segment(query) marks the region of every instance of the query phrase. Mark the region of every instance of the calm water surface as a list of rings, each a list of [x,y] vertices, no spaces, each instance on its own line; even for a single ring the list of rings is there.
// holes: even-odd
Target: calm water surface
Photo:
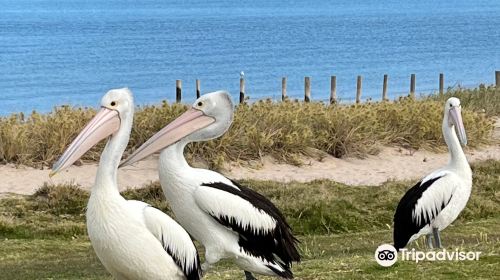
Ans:
[[[354,96],[357,75],[363,75],[363,97],[380,98],[383,73],[389,74],[389,94],[393,97],[405,94],[409,86],[409,74],[417,74],[417,91],[430,92],[437,88],[439,72],[445,72],[447,86],[457,85],[474,86],[480,83],[493,83],[495,70],[500,70],[500,0],[464,1],[371,1],[367,0],[349,1],[277,1],[257,0],[240,3],[236,1],[167,1],[154,0],[146,1],[50,1],[0,0],[0,115],[30,110],[47,111],[56,105],[65,104],[95,106],[104,92],[111,88],[128,86],[133,90],[138,104],[154,104],[163,99],[173,100],[175,96],[175,79],[182,79],[186,103],[193,100],[195,79],[200,79],[203,92],[226,89],[236,97],[239,90],[239,73],[244,70],[247,81],[247,91],[252,100],[269,97],[278,99],[281,93],[281,77],[287,76],[289,96],[302,97],[304,76],[311,76],[313,100],[328,99],[330,75],[336,74],[340,99],[351,100]]]

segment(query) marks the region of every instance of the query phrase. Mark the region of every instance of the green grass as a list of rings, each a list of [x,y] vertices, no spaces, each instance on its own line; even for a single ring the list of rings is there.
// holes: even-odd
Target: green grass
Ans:
[[[500,260],[500,161],[488,161],[473,165],[474,178],[473,193],[467,206],[456,222],[442,233],[443,243],[450,250],[457,248],[466,251],[482,251],[480,262],[425,262],[417,264],[410,262],[399,262],[391,268],[380,268],[373,259],[374,251],[379,244],[391,243],[392,235],[391,228],[394,210],[401,196],[415,182],[389,182],[379,187],[370,186],[358,187],[347,186],[329,181],[316,181],[309,183],[292,183],[286,184],[273,182],[247,181],[241,182],[266,195],[282,210],[301,241],[300,248],[305,261],[294,266],[294,271],[298,279],[367,279],[434,278],[445,279],[468,278],[487,279],[496,274]],[[0,199],[0,278],[11,279],[111,279],[96,258],[86,235],[84,214],[88,193],[73,186],[55,186],[45,185],[32,196],[14,196]],[[124,196],[145,201],[170,213],[157,183],[147,187],[123,192]],[[216,266],[204,279],[238,279],[244,276],[231,262],[224,261]],[[417,240],[411,247],[423,249],[423,240]]]
[[[367,186],[354,187],[326,180],[320,180],[309,183],[281,183],[270,181],[242,181],[242,183],[254,189],[268,197],[281,209],[296,232],[301,235],[314,234],[349,233],[385,229],[390,227],[397,203],[404,193],[414,182],[388,182],[379,187]],[[85,234],[84,219],[84,212],[89,193],[74,186],[56,186],[44,185],[33,196],[6,198],[0,200],[0,236],[15,238],[51,237],[55,236],[68,237]],[[474,178],[474,186],[472,195],[467,207],[458,220],[473,220],[496,217],[500,212],[500,161],[488,161],[473,166]],[[144,188],[127,190],[122,193],[126,198],[144,201],[170,214],[171,213],[158,183],[154,183]]]
[[[291,101],[283,102],[260,101],[250,105],[246,104],[237,106],[233,125],[224,136],[216,140],[190,145],[187,152],[188,159],[203,159],[209,166],[217,168],[222,166],[224,162],[255,160],[267,155],[288,163],[300,164],[299,155],[321,157],[326,153],[339,158],[348,155],[361,157],[371,154],[376,154],[382,145],[393,144],[412,148],[443,149],[444,145],[441,131],[444,97],[427,97],[416,101],[408,98],[402,98],[394,102],[369,102],[358,105],[343,104],[330,106],[318,102],[307,103]],[[18,114],[0,118],[0,163],[24,164],[38,167],[49,166],[57,159],[86,123],[95,113],[93,109],[81,108],[73,108],[62,106],[47,114],[39,114],[35,112],[29,116]],[[496,116],[500,114],[499,90],[492,88],[483,88],[475,90],[465,90],[459,89],[449,92],[445,96],[458,95],[464,100],[463,117],[468,136],[470,146],[475,147],[489,143],[492,127],[491,116]],[[186,109],[186,105],[175,104],[171,105],[164,102],[159,105],[137,107],[128,152],[136,148]],[[104,143],[100,143],[97,147],[85,154],[83,159],[93,161],[98,159]]]
[[[292,268],[297,279],[427,279],[489,279],[498,274],[500,239],[500,218],[458,224],[449,228],[442,233],[444,245],[449,250],[459,249],[465,251],[481,251],[480,261],[448,262],[421,262],[417,264],[409,261],[400,261],[390,268],[381,267],[374,261],[374,251],[379,244],[391,242],[391,231],[383,230],[345,234],[319,235],[300,236],[303,261]],[[3,279],[112,279],[99,262],[92,250],[88,239],[82,237],[74,239],[5,239],[0,241],[0,269]],[[213,268],[204,279],[243,279],[243,273],[229,261],[223,261]],[[421,241],[414,248],[422,248]],[[268,277],[259,277],[259,279],[275,279]]]

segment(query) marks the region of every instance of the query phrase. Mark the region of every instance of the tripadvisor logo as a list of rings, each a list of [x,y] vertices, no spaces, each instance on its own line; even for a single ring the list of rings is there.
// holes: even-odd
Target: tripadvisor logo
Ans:
[[[386,267],[392,266],[397,260],[398,256],[397,251],[394,246],[393,246],[389,244],[382,244],[376,249],[375,254],[375,259],[379,265]]]
[[[413,261],[416,263],[423,261],[478,261],[481,252],[477,251],[460,251],[457,249],[450,251],[446,249],[436,250],[424,252],[413,249],[410,250],[402,248],[399,253],[391,244],[381,244],[375,252],[375,259],[379,265],[386,267],[392,266],[398,259],[398,254],[402,261]]]

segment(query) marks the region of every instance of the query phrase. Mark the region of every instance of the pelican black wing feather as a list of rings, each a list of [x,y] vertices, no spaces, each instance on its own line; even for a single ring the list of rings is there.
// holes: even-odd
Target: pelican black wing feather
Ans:
[[[197,280],[201,279],[202,271],[201,269],[199,256],[200,255],[196,254],[196,259],[191,269],[187,268],[185,260],[182,259],[175,255],[172,250],[169,246],[165,241],[162,233],[161,243],[165,250],[172,258],[177,265],[183,272],[186,277],[187,280]]]
[[[231,229],[239,234],[239,245],[247,253],[265,260],[276,263],[285,268],[285,272],[280,272],[280,276],[286,278],[291,278],[293,274],[289,271],[292,261],[299,262],[300,256],[296,246],[298,241],[293,235],[291,228],[283,215],[280,211],[269,199],[247,187],[241,185],[233,181],[233,183],[238,189],[221,182],[203,184],[203,186],[209,187],[224,191],[240,197],[249,202],[256,208],[263,211],[276,220],[276,226],[272,231],[268,232],[261,231],[246,227],[242,227],[233,217],[212,215],[219,223]]]
[[[413,235],[417,233],[434,219],[441,210],[446,206],[448,202],[443,202],[440,209],[436,209],[435,215],[428,216],[427,211],[423,211],[418,219],[413,218],[413,213],[418,202],[424,192],[443,176],[438,176],[424,182],[420,181],[406,192],[398,204],[394,217],[394,230],[393,234],[394,240],[394,247],[398,250],[405,247]]]

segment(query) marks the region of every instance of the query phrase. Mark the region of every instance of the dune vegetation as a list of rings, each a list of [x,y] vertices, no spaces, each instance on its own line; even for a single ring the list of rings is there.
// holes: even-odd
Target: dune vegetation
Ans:
[[[478,88],[472,89],[463,88],[459,87],[450,89],[444,94],[442,96],[438,95],[431,95],[428,97],[429,99],[443,102],[450,97],[454,96],[460,99],[462,104],[466,108],[471,109],[477,112],[481,112],[489,116],[500,116],[500,89],[493,86],[480,85]]]
[[[293,267],[298,279],[381,279],[399,279],[403,276],[420,275],[439,279],[474,278],[487,278],[497,271],[500,246],[500,161],[488,161],[473,165],[474,179],[471,200],[456,222],[442,233],[443,243],[448,250],[482,251],[479,262],[425,262],[417,264],[408,261],[400,262],[390,268],[382,268],[375,263],[373,256],[375,248],[382,243],[391,243],[392,216],[399,200],[403,194],[414,182],[388,182],[379,187],[371,186],[354,187],[324,180],[307,183],[279,183],[267,181],[245,181],[241,182],[269,197],[283,212],[301,241],[300,249],[305,261]],[[44,185],[35,194],[28,196],[13,196],[0,199],[0,270],[5,279],[111,279],[96,257],[90,245],[86,232],[84,212],[89,193],[73,185]],[[142,188],[126,190],[121,194],[130,199],[143,200],[171,214],[158,182]],[[212,271],[208,273],[206,279],[237,279],[243,277],[242,272],[229,262],[223,261]],[[417,240],[410,247],[425,250],[424,240]]]
[[[187,152],[188,158],[202,159],[215,168],[221,167],[224,162],[253,160],[269,155],[281,161],[300,165],[299,155],[320,157],[326,153],[336,157],[351,156],[363,157],[369,154],[376,154],[382,145],[400,145],[407,148],[444,149],[441,130],[442,108],[445,98],[452,96],[461,97],[463,104],[463,118],[471,148],[489,143],[492,126],[491,117],[500,115],[500,90],[493,87],[481,87],[473,90],[459,89],[451,90],[444,96],[431,96],[418,99],[402,98],[392,102],[366,102],[358,105],[348,104],[329,105],[319,102],[306,103],[297,101],[275,102],[265,100],[250,104],[242,104],[237,106],[233,125],[224,136],[216,140],[190,145]],[[22,164],[36,167],[51,166],[82,128],[95,113],[93,108],[73,108],[63,105],[46,114],[34,112],[28,116],[16,114],[0,118],[0,163]],[[187,105],[179,104],[169,104],[165,101],[158,105],[137,107],[128,153],[139,146],[160,129],[186,110]],[[98,160],[104,142],[85,154],[83,160],[94,161]]]

